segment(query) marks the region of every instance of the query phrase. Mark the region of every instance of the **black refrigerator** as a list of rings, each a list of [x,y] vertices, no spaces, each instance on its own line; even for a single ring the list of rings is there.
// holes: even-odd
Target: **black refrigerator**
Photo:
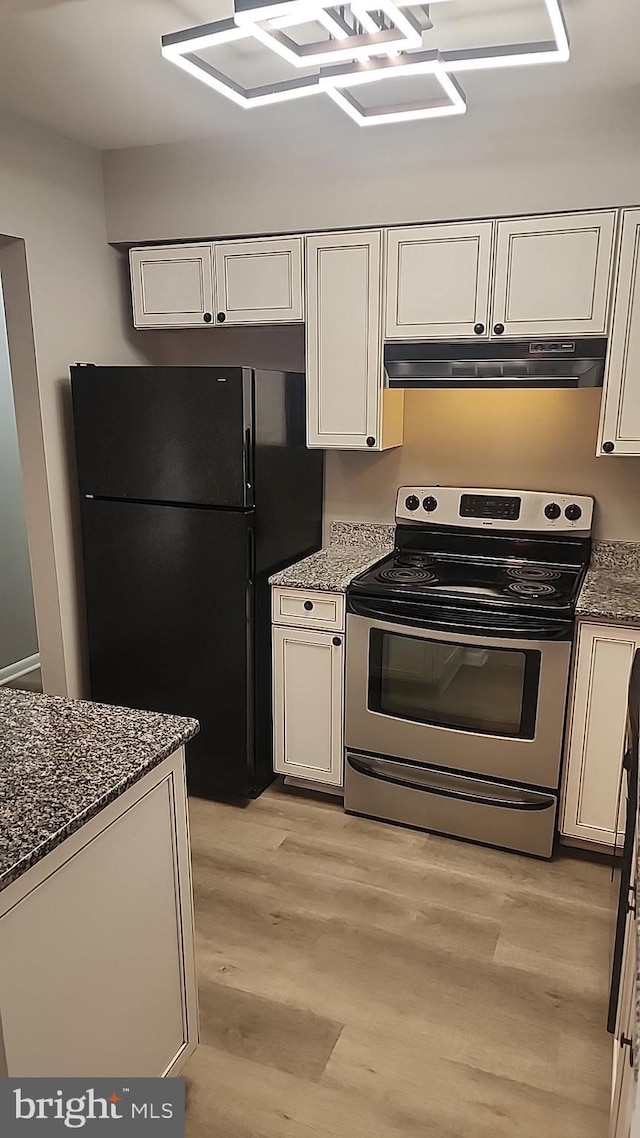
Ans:
[[[321,547],[323,454],[305,447],[305,380],[303,375],[238,367],[109,367],[77,365],[70,369],[79,490],[89,651],[90,695],[95,701],[197,717],[202,730],[186,748],[189,792],[206,797],[257,797],[272,779],[270,573]]]

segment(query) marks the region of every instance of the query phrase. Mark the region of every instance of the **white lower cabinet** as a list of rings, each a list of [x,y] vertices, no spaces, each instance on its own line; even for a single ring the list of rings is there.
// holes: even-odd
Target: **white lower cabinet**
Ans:
[[[566,761],[564,806],[561,830],[563,835],[610,847],[623,839],[624,814],[620,801],[621,764],[625,745],[627,692],[632,662],[636,648],[640,646],[640,630],[584,623],[579,627],[572,711],[569,727]]]
[[[166,759],[2,891],[0,903],[0,1077],[154,1077],[177,1074],[197,1046],[198,1028],[189,843],[183,751]]]
[[[343,781],[344,661],[344,635],[321,631],[273,625],[273,674],[274,770],[279,773],[332,786],[341,786]]]

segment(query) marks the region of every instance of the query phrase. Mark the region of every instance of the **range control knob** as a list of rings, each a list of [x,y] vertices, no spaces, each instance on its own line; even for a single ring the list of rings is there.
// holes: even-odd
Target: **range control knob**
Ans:
[[[576,521],[580,519],[582,515],[582,510],[577,504],[573,503],[566,507],[565,511],[565,515],[568,520],[572,521]]]
[[[561,514],[561,507],[556,503],[549,503],[544,510],[545,517],[550,520],[554,520],[558,518]]]
[[[425,511],[429,512],[433,512],[437,508],[438,504],[437,499],[431,495],[426,497],[423,501],[423,507]]]
[[[409,495],[405,500],[405,506],[408,510],[413,511],[418,510],[420,503],[418,497],[414,495]]]

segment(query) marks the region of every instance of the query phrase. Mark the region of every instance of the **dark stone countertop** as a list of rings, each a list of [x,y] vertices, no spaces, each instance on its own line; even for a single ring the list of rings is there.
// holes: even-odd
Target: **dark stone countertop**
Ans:
[[[601,621],[636,626],[640,624],[640,543],[609,541],[598,541],[593,544],[592,559],[576,605],[576,616],[585,621]]]
[[[198,732],[196,720],[0,688],[0,890],[9,885]]]
[[[353,579],[392,551],[394,547],[394,526],[375,523],[339,522],[333,521],[331,525],[330,544],[313,554],[271,576],[270,583],[275,586],[344,593]]]

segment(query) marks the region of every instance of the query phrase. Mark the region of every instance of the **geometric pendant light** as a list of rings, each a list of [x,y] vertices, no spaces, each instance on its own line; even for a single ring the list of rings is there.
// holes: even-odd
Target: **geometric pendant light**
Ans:
[[[460,114],[466,111],[466,97],[455,76],[465,71],[514,67],[568,61],[570,54],[569,39],[560,0],[538,0],[551,30],[548,38],[539,41],[439,51],[433,44],[437,34],[437,15],[456,0],[432,0],[432,4],[417,4],[400,0],[355,0],[340,6],[309,0],[235,0],[234,17],[162,36],[162,56],[241,107],[255,107],[316,94],[325,94],[359,125],[367,126]],[[216,47],[249,39],[278,56],[291,69],[289,77],[278,81],[246,88],[211,63]],[[402,105],[384,98],[389,89],[386,81],[426,76],[429,95]],[[358,91],[371,83],[379,101],[362,103]],[[423,36],[429,32],[429,50],[425,50]]]

